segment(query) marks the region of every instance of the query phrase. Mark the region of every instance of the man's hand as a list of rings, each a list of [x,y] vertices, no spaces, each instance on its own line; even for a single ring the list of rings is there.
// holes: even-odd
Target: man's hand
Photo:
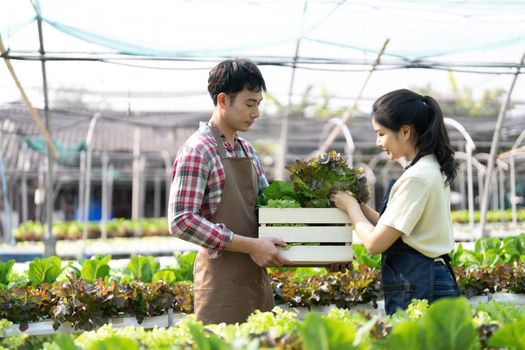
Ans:
[[[277,246],[283,247],[287,245],[282,239],[271,237],[266,237],[262,238],[259,238],[255,241],[249,254],[253,261],[258,265],[262,267],[276,266],[276,267],[285,265],[290,263],[290,261],[280,254]]]

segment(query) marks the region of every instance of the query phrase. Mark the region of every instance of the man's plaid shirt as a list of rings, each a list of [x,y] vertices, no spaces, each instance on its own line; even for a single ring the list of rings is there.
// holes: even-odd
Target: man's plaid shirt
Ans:
[[[218,257],[231,240],[233,233],[222,223],[215,224],[209,221],[218,208],[225,181],[224,169],[218,149],[210,128],[206,123],[201,122],[199,130],[192,135],[180,149],[172,167],[172,182],[170,191],[168,219],[171,234],[179,238],[209,249],[209,253],[212,258]],[[253,158],[254,166],[259,177],[259,187],[260,191],[268,185],[259,156],[251,145],[245,140],[239,137],[235,138],[234,150],[222,135],[223,144],[228,157],[243,157],[248,156]]]

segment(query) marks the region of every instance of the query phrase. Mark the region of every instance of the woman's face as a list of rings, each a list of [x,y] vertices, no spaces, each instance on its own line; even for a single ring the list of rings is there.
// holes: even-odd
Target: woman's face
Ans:
[[[376,135],[376,145],[384,150],[389,158],[389,159],[394,160],[400,159],[402,157],[407,157],[407,143],[403,137],[401,131],[396,131],[389,129],[378,123],[373,119],[372,122]]]

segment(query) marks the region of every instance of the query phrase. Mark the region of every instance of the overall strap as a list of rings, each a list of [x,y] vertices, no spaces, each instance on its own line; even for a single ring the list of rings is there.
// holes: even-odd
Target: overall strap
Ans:
[[[389,180],[386,191],[381,200],[379,212],[380,216],[383,214],[386,209],[389,198],[390,193],[397,179],[389,179]]]
[[[451,264],[451,258],[449,254],[444,254],[440,256],[445,262],[445,264],[451,275],[453,279],[458,292],[459,293],[460,293],[459,286],[457,282],[456,275],[453,268]]]
[[[406,170],[413,166],[414,165],[424,156],[419,154],[411,161],[411,163],[403,168],[405,169],[403,170]]]

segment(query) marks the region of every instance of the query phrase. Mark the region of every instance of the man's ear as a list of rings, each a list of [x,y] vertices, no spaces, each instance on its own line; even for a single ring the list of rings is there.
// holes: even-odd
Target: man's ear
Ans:
[[[228,104],[228,100],[229,98],[227,94],[223,92],[222,92],[217,95],[217,104],[222,108],[223,108]]]

